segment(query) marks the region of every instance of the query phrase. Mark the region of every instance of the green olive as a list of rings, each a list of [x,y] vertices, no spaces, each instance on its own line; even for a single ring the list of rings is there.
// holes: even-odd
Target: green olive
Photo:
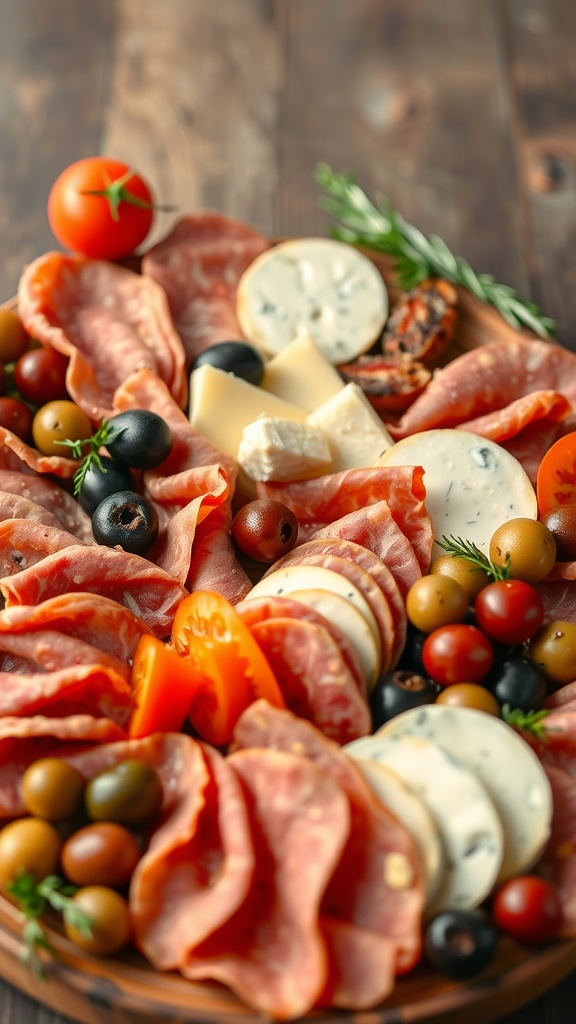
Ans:
[[[452,706],[467,707],[482,711],[497,717],[501,717],[500,705],[492,693],[480,684],[468,683],[461,683],[448,686],[441,690],[435,702]]]
[[[15,311],[5,308],[0,310],[0,362],[4,364],[15,362],[27,351],[29,341],[28,335],[19,317]]]
[[[469,600],[472,604],[482,589],[492,582],[492,577],[484,570],[476,566],[467,559],[462,557],[445,554],[435,559],[432,563],[430,569],[430,574],[439,574],[453,578],[463,587],[467,594]]]
[[[576,624],[561,620],[555,620],[544,625],[529,644],[528,652],[531,660],[541,667],[545,675],[551,682],[561,684],[572,682],[576,677]]]
[[[90,925],[90,934],[88,935],[65,919],[64,924],[65,932],[69,939],[81,948],[96,955],[109,955],[120,951],[129,941],[131,933],[131,924],[128,903],[118,892],[105,886],[92,885],[80,889],[72,898],[77,907],[88,916]]]
[[[160,811],[163,798],[162,784],[156,770],[146,762],[138,760],[127,760],[105,770],[93,777],[87,785],[85,793],[85,807],[90,818],[95,821],[109,821],[129,825],[138,825],[150,820]]]
[[[463,621],[469,607],[468,595],[462,586],[452,577],[439,574],[422,576],[411,586],[406,599],[406,612],[411,623],[419,630],[425,633],[429,633],[442,626]]]
[[[92,434],[92,425],[85,412],[72,402],[65,400],[57,400],[48,403],[40,408],[34,416],[32,427],[32,433],[35,446],[42,454],[50,456],[58,455],[70,458],[74,457],[70,447],[59,442],[66,440],[83,440],[89,438]]]
[[[24,773],[21,785],[23,802],[29,813],[48,821],[59,822],[71,817],[78,811],[81,805],[85,782],[79,771],[72,765],[60,758],[52,757],[35,761]]]
[[[38,818],[26,817],[12,822],[4,827],[0,833],[0,885],[2,889],[20,873],[30,873],[37,881],[58,871],[62,840],[54,825]]]
[[[518,579],[531,584],[535,584],[544,580],[549,574],[556,560],[556,544],[553,534],[542,522],[526,518],[516,518],[503,523],[494,533],[490,542],[490,559],[497,565],[503,567],[509,559],[509,570],[511,579]]]

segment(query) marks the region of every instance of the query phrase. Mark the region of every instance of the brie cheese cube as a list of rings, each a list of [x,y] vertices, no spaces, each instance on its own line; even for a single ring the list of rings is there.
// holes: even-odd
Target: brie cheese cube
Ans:
[[[337,371],[324,355],[311,336],[307,334],[293,341],[267,363],[260,386],[286,401],[311,412],[344,388],[344,382]]]
[[[328,472],[331,462],[331,456],[327,438],[323,431],[310,425],[269,417],[262,417],[247,425],[243,430],[237,456],[238,463],[253,481],[287,481],[310,478]]]
[[[329,439],[332,461],[332,472],[339,472],[350,469],[373,466],[382,455],[386,451],[393,445],[393,440],[384,425],[358,385],[350,382],[339,392],[309,415],[307,419],[308,425],[323,429]]]

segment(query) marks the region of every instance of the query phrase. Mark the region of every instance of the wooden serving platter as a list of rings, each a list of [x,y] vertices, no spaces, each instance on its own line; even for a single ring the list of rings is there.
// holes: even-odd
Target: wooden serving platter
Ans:
[[[39,981],[22,962],[22,917],[12,904],[0,896],[0,975],[8,982],[47,1007],[84,1024],[147,1024],[162,1021],[172,1024],[238,1024],[262,1019],[222,986],[211,983],[191,983],[176,974],[163,974],[152,969],[143,958],[132,952],[113,959],[89,957],[67,940],[55,924],[46,928],[58,957],[47,965],[48,979]],[[381,1006],[371,1011],[351,1013],[340,1011],[314,1012],[309,1018],[328,1024],[332,1022],[359,1024],[489,1024],[536,999],[576,969],[576,939],[558,941],[542,948],[523,947],[503,936],[493,962],[483,972],[467,982],[454,982],[422,965],[399,980],[393,995]],[[464,352],[495,340],[518,338],[519,332],[507,324],[496,310],[479,302],[472,294],[460,287],[456,336],[441,361],[446,362]],[[366,250],[383,275],[393,300],[397,293],[390,259]],[[16,298],[3,305],[16,308]],[[524,337],[535,337],[526,330]]]

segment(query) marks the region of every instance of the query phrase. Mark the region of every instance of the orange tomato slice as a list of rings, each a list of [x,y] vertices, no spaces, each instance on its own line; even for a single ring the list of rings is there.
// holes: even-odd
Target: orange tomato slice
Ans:
[[[132,671],[132,687],[136,705],[131,717],[128,728],[130,738],[139,738],[157,732],[178,732],[185,722],[194,694],[196,682],[192,667],[172,648],[154,636],[145,634],[141,638],[135,653]]]
[[[189,664],[194,677],[194,695],[188,710],[188,718],[194,729],[201,738],[218,747],[227,745],[232,739],[234,728],[240,716],[253,700],[244,670],[245,666],[234,644],[222,645],[219,641],[192,636],[188,640],[188,653],[181,659]]]
[[[566,435],[553,444],[543,457],[538,470],[536,484],[537,499],[540,518],[544,517],[547,513],[558,507],[570,504],[576,504],[576,431]]]

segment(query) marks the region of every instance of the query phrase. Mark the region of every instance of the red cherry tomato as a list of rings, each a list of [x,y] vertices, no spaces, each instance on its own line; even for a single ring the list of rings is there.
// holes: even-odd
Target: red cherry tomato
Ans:
[[[562,905],[558,891],[553,885],[544,879],[536,876],[525,875],[515,877],[504,883],[496,893],[493,901],[492,912],[497,926],[521,942],[531,944],[547,942],[557,935],[562,925],[563,918]]]
[[[489,672],[494,662],[494,651],[491,643],[487,636],[474,626],[465,624],[451,624],[434,630],[426,639],[422,648],[422,660],[426,673],[435,681],[443,686],[465,682],[479,683]]]
[[[18,390],[23,397],[35,405],[39,406],[51,401],[67,398],[66,379],[66,374],[69,362],[68,358],[54,349],[42,347],[30,350],[22,355],[15,364],[14,371],[14,381]]]
[[[48,219],[53,232],[64,248],[98,259],[117,260],[130,255],[145,239],[151,228],[154,212],[153,198],[150,188],[144,179],[132,171],[127,163],[103,157],[89,157],[72,164],[63,171],[53,184],[48,201]]]
[[[531,585],[520,580],[513,579],[494,582],[485,587],[476,598],[474,609],[478,626],[492,638],[505,644],[513,644],[522,643],[530,639],[537,633],[544,621],[544,608],[542,599],[538,591]]]
[[[551,446],[542,459],[537,473],[536,490],[540,519],[553,509],[562,506],[576,503],[576,431],[562,437]]]
[[[9,430],[22,440],[27,441],[30,437],[32,425],[32,414],[26,405],[19,400],[8,396],[4,396],[0,398],[0,426]]]

